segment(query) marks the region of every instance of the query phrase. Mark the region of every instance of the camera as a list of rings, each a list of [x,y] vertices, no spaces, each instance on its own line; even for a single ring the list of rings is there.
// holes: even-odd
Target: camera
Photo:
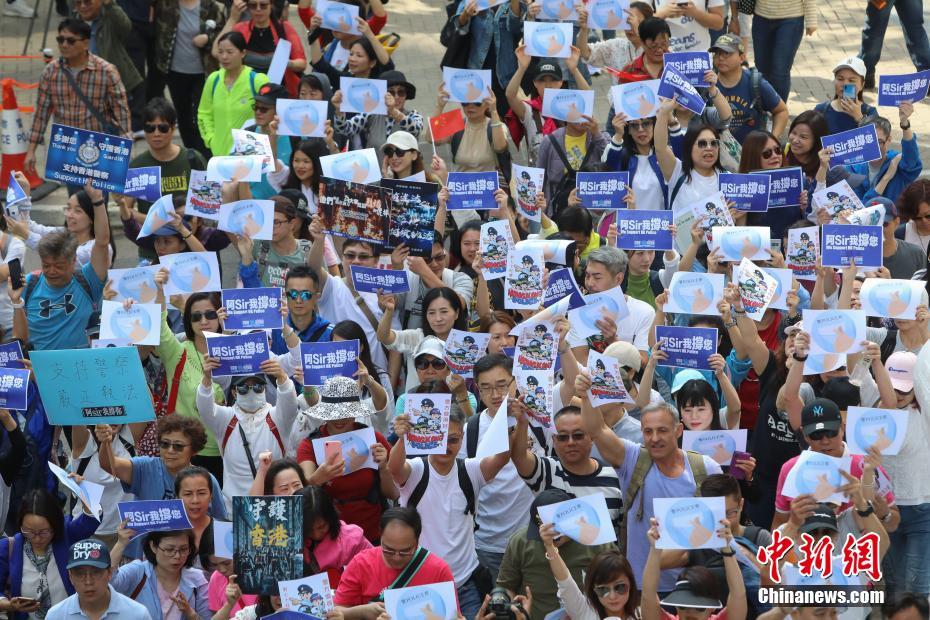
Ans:
[[[497,620],[515,620],[515,615],[511,608],[511,598],[508,591],[504,588],[496,587],[490,592],[489,612],[493,614]]]

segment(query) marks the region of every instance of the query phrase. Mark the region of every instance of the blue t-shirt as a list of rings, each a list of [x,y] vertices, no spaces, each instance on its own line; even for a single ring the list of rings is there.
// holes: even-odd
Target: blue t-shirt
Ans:
[[[858,122],[849,115],[845,113],[834,110],[830,101],[819,103],[814,109],[825,116],[828,126],[830,135],[853,129],[858,128]],[[863,116],[872,116],[878,114],[877,109],[861,101],[860,105]]]
[[[718,88],[725,97],[731,108],[732,116],[729,122],[729,128],[734,137],[741,143],[752,130],[765,129],[761,115],[750,108],[753,98],[750,73],[748,70],[743,70],[741,80],[734,87],[727,87],[718,81]],[[763,77],[760,84],[760,102],[763,109],[771,113],[782,100],[772,86]]]
[[[90,262],[80,269],[89,287],[93,298],[88,297],[84,287],[74,277],[65,287],[56,288],[49,285],[44,275],[40,274],[37,283],[25,303],[25,311],[29,328],[30,341],[34,344],[36,350],[49,350],[87,348],[88,344],[86,329],[89,321],[101,299],[104,285],[97,276]],[[37,276],[31,275],[27,278],[27,283]]]

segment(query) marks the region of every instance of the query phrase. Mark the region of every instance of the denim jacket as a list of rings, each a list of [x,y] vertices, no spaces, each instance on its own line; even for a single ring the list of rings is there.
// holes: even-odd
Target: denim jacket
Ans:
[[[492,44],[495,46],[496,60],[496,73],[500,87],[505,88],[517,69],[516,55],[512,53],[523,35],[523,23],[527,15],[527,5],[521,3],[521,15],[514,15],[510,9],[510,3],[506,2],[497,7],[482,11],[473,17],[464,26],[458,25],[458,33],[464,36],[470,36],[470,47],[468,61],[468,69],[482,69]],[[461,0],[455,13],[456,17],[462,13],[468,0]]]

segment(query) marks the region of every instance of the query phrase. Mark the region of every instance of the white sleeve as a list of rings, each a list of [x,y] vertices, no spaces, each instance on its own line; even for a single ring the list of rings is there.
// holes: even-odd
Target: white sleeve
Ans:
[[[411,472],[404,485],[398,485],[400,495],[399,502],[402,506],[406,506],[408,500],[422,477],[424,469],[424,459],[418,458],[408,458],[406,462],[411,466]]]
[[[222,436],[222,432],[232,419],[234,414],[232,407],[221,406],[216,404],[214,400],[214,394],[212,386],[206,389],[201,382],[197,388],[196,401],[198,412],[205,426],[216,436]]]

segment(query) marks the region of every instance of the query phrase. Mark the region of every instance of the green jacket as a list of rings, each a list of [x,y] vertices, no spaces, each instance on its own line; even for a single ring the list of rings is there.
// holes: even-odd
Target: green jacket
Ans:
[[[131,21],[124,11],[112,0],[111,0],[102,4],[100,14],[97,20],[95,37],[98,56],[111,63],[116,67],[127,93],[131,93],[135,88],[143,82],[143,78],[132,62],[125,46],[131,35],[132,25]]]
[[[225,81],[226,70],[221,69],[209,75],[206,80],[198,109],[198,126],[203,140],[214,156],[230,155],[233,145],[231,130],[241,128],[246,121],[255,117],[252,108],[254,97],[260,87],[269,81],[266,74],[254,72],[251,68],[244,65],[231,90],[226,88]]]
[[[178,0],[155,0],[156,57],[158,70],[166,74],[170,70],[180,18],[180,8]],[[223,28],[227,17],[225,8],[222,4],[213,0],[200,0],[200,21],[201,31],[206,33],[206,20],[212,20],[216,23],[215,27],[208,35],[208,42],[200,50],[205,74],[209,74],[218,68],[218,63],[211,53],[214,40]]]

